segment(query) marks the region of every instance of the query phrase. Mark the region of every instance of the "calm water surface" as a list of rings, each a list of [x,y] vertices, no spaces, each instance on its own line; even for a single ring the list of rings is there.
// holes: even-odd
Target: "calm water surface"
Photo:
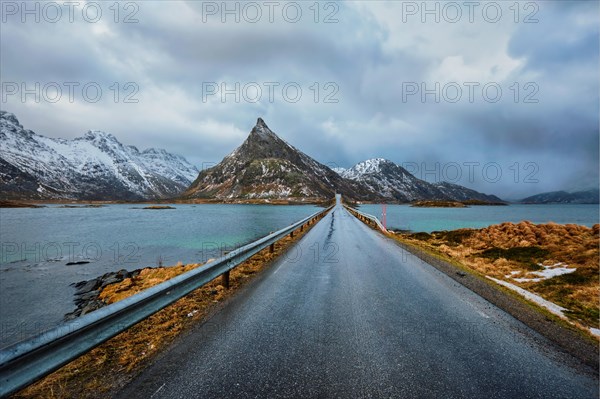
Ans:
[[[536,223],[542,223],[553,222],[561,224],[571,223],[583,225],[590,227],[595,224],[599,223],[600,215],[598,205],[565,204],[529,205],[514,204],[506,206],[475,206],[464,208],[420,208],[407,205],[387,205],[387,227],[389,228],[419,232],[427,232],[465,228],[480,228],[504,222],[518,222],[526,220]],[[362,205],[359,209],[363,212],[382,218],[382,205]]]

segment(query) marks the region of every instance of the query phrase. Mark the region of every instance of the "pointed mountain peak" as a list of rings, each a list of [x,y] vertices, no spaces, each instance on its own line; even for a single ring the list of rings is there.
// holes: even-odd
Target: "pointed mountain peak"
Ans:
[[[298,158],[297,151],[278,136],[268,127],[262,118],[258,118],[257,123],[253,128],[244,143],[230,154],[230,156],[235,156],[246,161],[267,158]]]
[[[278,138],[278,136],[271,130],[269,128],[266,124],[262,118],[258,118],[256,124],[252,130],[250,134],[250,137],[254,136],[258,136],[258,138],[265,140],[266,138],[266,140],[274,138]]]
[[[256,127],[259,127],[268,129],[268,127],[262,118],[259,117],[257,120]]]

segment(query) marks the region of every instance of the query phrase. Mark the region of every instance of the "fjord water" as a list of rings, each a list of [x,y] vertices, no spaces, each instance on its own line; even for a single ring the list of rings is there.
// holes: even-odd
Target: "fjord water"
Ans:
[[[156,210],[145,210],[139,205],[119,205],[96,208],[62,208],[57,205],[49,205],[45,208],[32,209],[28,208],[0,209],[0,348],[57,325],[67,313],[75,309],[72,283],[95,278],[109,272],[122,269],[133,270],[150,266],[204,262],[208,259],[220,256],[224,251],[249,242],[282,228],[321,209],[314,206],[224,205],[171,205],[176,209]],[[65,263],[89,259],[87,264],[69,265]]]
[[[465,228],[481,228],[505,222],[512,222],[516,223],[526,220],[536,224],[552,222],[560,224],[572,223],[590,227],[599,223],[600,215],[599,206],[595,204],[513,204],[506,206],[474,206],[463,208],[440,208],[412,207],[408,205],[386,205],[387,225],[389,229],[407,230],[414,232],[427,232]],[[382,218],[382,205],[369,204],[360,206],[360,211]]]

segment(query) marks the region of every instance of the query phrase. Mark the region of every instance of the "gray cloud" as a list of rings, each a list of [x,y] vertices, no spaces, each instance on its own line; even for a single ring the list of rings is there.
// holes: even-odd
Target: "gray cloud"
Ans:
[[[36,82],[96,82],[104,89],[101,100],[90,104],[78,92],[72,104],[64,98],[54,103],[11,96],[0,106],[16,114],[25,126],[39,133],[56,137],[75,137],[92,128],[113,132],[122,142],[143,148],[155,146],[183,155],[199,166],[216,162],[242,142],[259,115],[284,139],[324,163],[346,167],[370,157],[384,157],[414,168],[417,175],[449,165],[461,165],[463,176],[458,183],[503,197],[516,198],[547,190],[584,188],[598,185],[598,111],[599,23],[596,3],[565,1],[538,2],[537,24],[515,23],[506,2],[502,21],[489,23],[476,14],[475,22],[422,22],[419,15],[402,20],[402,2],[339,2],[338,23],[324,24],[321,19],[333,9],[322,9],[316,24],[309,3],[302,3],[303,19],[291,24],[276,14],[273,24],[264,18],[257,23],[221,23],[218,15],[203,22],[202,2],[154,2],[138,3],[137,24],[114,23],[106,2],[102,19],[93,25],[78,17],[73,23],[21,22],[17,14],[1,24],[1,82],[26,83],[30,88]],[[264,91],[256,103],[228,96],[202,96],[205,82],[227,83],[228,87],[257,82]],[[441,87],[454,81],[463,88],[463,98],[459,102],[433,101],[433,96],[402,96],[408,84],[424,84],[431,89],[437,81]],[[482,98],[480,87],[492,81],[502,87],[502,99],[494,104]],[[299,84],[303,93],[298,102],[286,101],[280,90],[287,83]],[[494,163],[502,167],[502,178],[496,182],[482,174],[485,166]],[[136,103],[123,103],[127,81],[137,84]],[[479,82],[473,102],[466,101],[465,82]],[[533,92],[525,84],[535,83],[537,104],[524,103],[524,96]],[[264,82],[279,82],[273,101],[269,101]],[[467,164],[478,164],[474,180],[469,180]],[[120,101],[115,102],[110,86],[118,82]],[[532,171],[535,164],[535,183],[522,181]],[[514,84],[519,83],[519,99],[514,102]],[[324,102],[325,96],[333,93],[334,104]]]

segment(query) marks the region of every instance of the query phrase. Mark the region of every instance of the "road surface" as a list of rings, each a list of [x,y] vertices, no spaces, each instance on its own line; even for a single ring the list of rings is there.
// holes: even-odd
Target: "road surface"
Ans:
[[[116,397],[124,398],[520,398],[598,398],[598,380],[593,375],[574,370],[567,356],[557,352],[545,339],[515,319],[427,264],[405,252],[391,241],[365,226],[338,205],[296,244],[293,249],[238,294],[207,322],[195,328],[123,389]]]

